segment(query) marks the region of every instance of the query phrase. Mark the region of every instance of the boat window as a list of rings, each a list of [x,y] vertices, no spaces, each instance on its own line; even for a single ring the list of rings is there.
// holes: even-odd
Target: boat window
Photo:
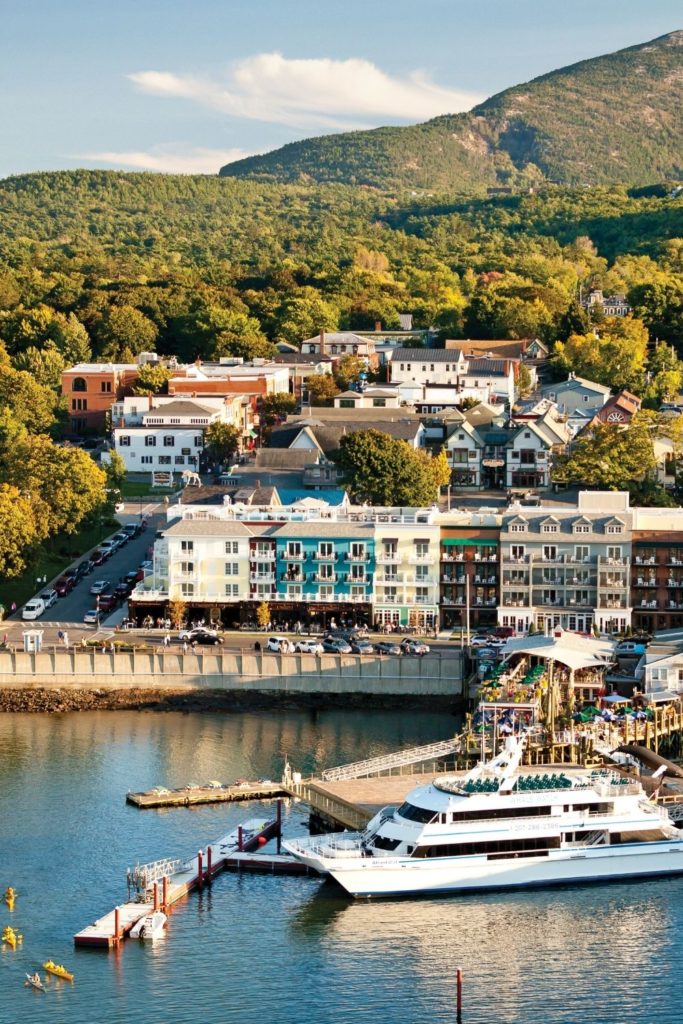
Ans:
[[[373,841],[374,848],[392,851],[396,849],[400,844],[400,839],[391,838],[384,836],[376,835]]]
[[[546,855],[549,849],[559,848],[560,842],[559,837],[530,837],[521,839],[435,845],[417,847],[412,856],[422,858],[436,858],[481,855],[486,855],[490,857],[529,855]]]
[[[431,822],[436,816],[433,810],[418,807],[405,801],[398,809],[398,814],[403,818],[412,821],[423,823]]]

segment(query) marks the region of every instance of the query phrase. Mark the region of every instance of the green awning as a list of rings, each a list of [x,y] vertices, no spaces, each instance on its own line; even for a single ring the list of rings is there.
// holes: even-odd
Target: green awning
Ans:
[[[440,541],[445,546],[465,546],[470,545],[492,547],[498,546],[498,540],[493,539],[489,540],[482,539],[456,538],[445,538]]]

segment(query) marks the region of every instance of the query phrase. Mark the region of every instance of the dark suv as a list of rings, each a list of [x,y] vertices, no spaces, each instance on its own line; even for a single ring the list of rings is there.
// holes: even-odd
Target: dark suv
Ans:
[[[66,597],[74,588],[76,580],[74,576],[67,576],[66,574],[55,582],[54,588],[59,596],[60,597]]]

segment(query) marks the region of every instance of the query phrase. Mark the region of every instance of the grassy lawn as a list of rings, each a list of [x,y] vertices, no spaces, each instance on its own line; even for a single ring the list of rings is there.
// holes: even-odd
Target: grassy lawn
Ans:
[[[139,481],[128,478],[118,487],[124,499],[139,497],[157,496],[162,497],[166,494],[174,493],[179,489],[176,487],[171,489],[158,487],[153,488],[150,482],[146,481]]]
[[[39,591],[36,578],[46,575],[48,582],[70,565],[72,561],[92,548],[116,530],[116,522],[111,522],[101,525],[91,526],[71,535],[52,538],[38,551],[34,562],[23,575],[12,580],[0,580],[0,601],[9,615],[12,602],[20,606]]]

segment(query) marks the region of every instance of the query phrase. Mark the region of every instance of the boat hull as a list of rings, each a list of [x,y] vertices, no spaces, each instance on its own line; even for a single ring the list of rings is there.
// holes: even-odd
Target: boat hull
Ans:
[[[354,898],[449,893],[525,887],[545,887],[555,885],[608,882],[628,879],[683,874],[683,842],[660,841],[609,847],[554,851],[548,857],[530,857],[489,860],[485,857],[441,858],[418,860],[400,857],[387,864],[388,858],[359,858],[342,862],[326,861],[316,867],[322,873],[328,873]]]

